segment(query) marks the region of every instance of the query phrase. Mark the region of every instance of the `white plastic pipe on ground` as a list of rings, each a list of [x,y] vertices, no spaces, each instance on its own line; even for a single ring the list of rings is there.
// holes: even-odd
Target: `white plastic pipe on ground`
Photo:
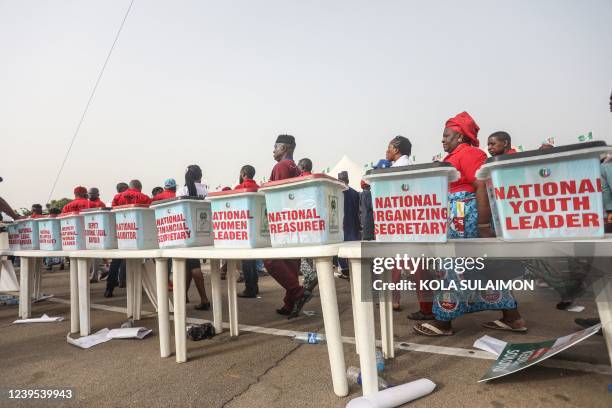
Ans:
[[[385,390],[351,400],[345,408],[394,408],[429,394],[435,389],[436,384],[427,379],[420,379],[405,384],[389,388]]]

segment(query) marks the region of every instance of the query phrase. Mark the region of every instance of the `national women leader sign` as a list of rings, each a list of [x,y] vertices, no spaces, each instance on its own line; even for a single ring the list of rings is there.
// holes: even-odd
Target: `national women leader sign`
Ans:
[[[212,207],[212,217],[214,236],[214,246],[220,248],[248,248],[265,247],[270,245],[270,236],[268,218],[264,194],[257,192],[257,188],[244,188],[240,189],[210,193],[209,197]]]

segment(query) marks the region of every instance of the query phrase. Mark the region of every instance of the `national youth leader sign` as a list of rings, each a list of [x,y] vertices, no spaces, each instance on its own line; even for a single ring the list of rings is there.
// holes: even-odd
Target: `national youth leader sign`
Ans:
[[[427,177],[386,180],[382,179],[373,181],[371,187],[373,204],[376,241],[385,242],[422,241],[437,242],[446,241],[448,214],[447,202],[448,186],[448,176],[444,175]]]
[[[493,189],[492,191],[499,218],[497,222],[501,227],[504,239],[583,237],[592,237],[603,236],[603,209],[599,162],[594,158],[577,160],[492,169],[491,173]]]
[[[478,382],[486,381],[501,377],[519,371],[546,359],[582,341],[596,333],[600,330],[602,324],[598,324],[587,329],[574,333],[570,335],[547,341],[535,343],[526,343],[514,344],[508,343],[493,365]]]

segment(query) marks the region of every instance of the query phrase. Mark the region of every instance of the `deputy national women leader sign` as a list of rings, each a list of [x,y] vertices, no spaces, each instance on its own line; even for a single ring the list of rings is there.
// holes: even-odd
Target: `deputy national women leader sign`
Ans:
[[[503,350],[494,364],[478,382],[486,381],[501,377],[519,371],[544,360],[582,341],[596,333],[601,329],[601,323],[587,329],[565,336],[559,338],[541,342],[533,343],[522,343],[516,344],[508,343]]]

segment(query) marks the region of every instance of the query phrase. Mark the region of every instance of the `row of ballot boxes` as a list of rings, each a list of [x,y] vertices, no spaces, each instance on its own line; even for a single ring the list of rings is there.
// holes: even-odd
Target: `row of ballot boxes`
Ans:
[[[342,182],[323,174],[315,174],[266,184],[259,189],[241,189],[212,193],[205,199],[194,197],[178,197],[155,202],[151,205],[129,205],[106,208],[89,209],[55,216],[48,215],[35,218],[29,218],[8,224],[8,242],[10,250],[35,250],[58,251],[122,249],[132,250],[176,248],[213,245],[222,248],[251,248],[271,246],[306,245],[316,245],[341,242],[343,238],[342,224],[344,211],[343,192],[347,188]]]
[[[222,248],[250,248],[271,246],[316,245],[343,242],[344,191],[348,188],[341,182],[322,173],[265,183],[260,189],[249,188],[211,193],[207,198],[181,197],[155,202],[151,206],[131,205],[26,219],[8,225],[8,242],[11,250],[33,250],[134,249],[171,248],[213,245]],[[604,235],[604,226],[600,157],[612,149],[603,142],[590,142],[537,151],[492,157],[478,170],[477,177],[486,183],[495,231],[504,240],[597,238]],[[369,170],[363,178],[371,187],[376,242],[446,242],[449,207],[449,184],[460,177],[459,172],[446,162]]]

